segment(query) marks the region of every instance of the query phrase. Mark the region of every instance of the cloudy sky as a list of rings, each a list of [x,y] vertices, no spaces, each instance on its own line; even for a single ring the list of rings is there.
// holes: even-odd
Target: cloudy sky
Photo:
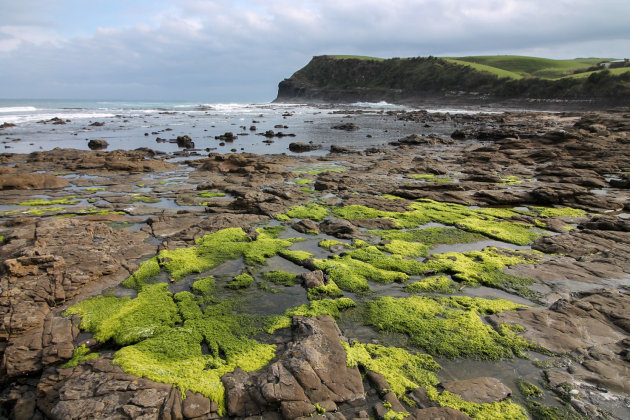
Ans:
[[[622,0],[230,0],[4,0],[0,11],[0,98],[120,99],[183,100],[210,102],[267,102],[275,97],[278,82],[306,64],[312,56],[324,54],[353,54],[385,57],[478,55],[483,54],[521,54],[553,58],[604,57],[624,58],[630,56],[630,1]]]

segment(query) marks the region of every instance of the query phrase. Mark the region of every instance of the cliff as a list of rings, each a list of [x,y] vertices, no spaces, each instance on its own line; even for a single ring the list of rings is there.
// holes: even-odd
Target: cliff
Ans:
[[[547,79],[536,77],[510,78],[504,77],[447,59],[431,57],[381,59],[361,57],[315,56],[307,65],[279,84],[276,102],[339,103],[348,103],[360,101],[383,101],[406,104],[447,103],[456,104],[513,103],[549,103],[568,102],[601,105],[630,105],[630,72],[616,75],[604,70],[591,73],[583,77],[565,77],[557,79]]]

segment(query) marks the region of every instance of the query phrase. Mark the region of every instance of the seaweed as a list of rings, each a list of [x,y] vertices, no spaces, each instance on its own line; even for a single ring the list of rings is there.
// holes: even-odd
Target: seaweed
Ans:
[[[72,368],[85,361],[95,359],[101,356],[99,353],[91,353],[91,350],[83,344],[83,345],[74,349],[72,358],[65,363],[60,366],[60,368]]]

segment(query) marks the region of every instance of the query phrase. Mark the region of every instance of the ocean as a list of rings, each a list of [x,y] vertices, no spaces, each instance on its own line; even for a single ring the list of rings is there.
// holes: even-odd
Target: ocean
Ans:
[[[12,153],[27,153],[58,148],[88,149],[88,141],[101,138],[109,143],[107,150],[123,149],[128,150],[144,147],[171,154],[181,150],[173,141],[179,136],[188,135],[195,143],[194,155],[204,156],[211,152],[221,153],[246,152],[261,154],[291,153],[287,146],[292,142],[312,143],[322,148],[306,153],[312,155],[326,154],[332,144],[354,148],[380,147],[409,134],[425,134],[448,135],[455,129],[450,124],[438,123],[429,127],[399,120],[389,112],[409,109],[404,107],[385,103],[365,103],[319,106],[299,104],[277,104],[203,103],[178,101],[105,101],[67,100],[14,100],[0,99],[0,125],[14,124],[0,130],[1,151]],[[350,131],[338,130],[332,127],[352,121],[359,129]],[[231,142],[214,139],[228,132],[238,137]],[[261,135],[270,130],[290,136],[268,138]],[[430,112],[459,112],[471,113],[476,111],[435,109]]]

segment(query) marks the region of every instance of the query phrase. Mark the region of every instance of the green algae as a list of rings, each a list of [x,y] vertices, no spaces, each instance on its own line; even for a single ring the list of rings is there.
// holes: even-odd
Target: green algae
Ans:
[[[437,276],[420,280],[409,284],[405,286],[404,290],[409,293],[434,293],[449,294],[454,293],[457,289],[456,285],[452,281],[451,279],[445,276]]]
[[[307,290],[307,296],[310,301],[314,300],[318,300],[326,298],[335,298],[342,297],[343,293],[341,290],[333,280],[329,280],[328,284],[315,287]]]
[[[383,375],[391,387],[391,391],[400,398],[404,397],[405,393],[420,387],[429,387],[437,385],[439,381],[435,373],[441,368],[429,354],[414,354],[400,348],[383,346],[375,344],[364,344],[356,342],[350,344],[342,342],[346,353],[347,365],[354,368],[358,363],[366,369]],[[377,390],[382,394],[388,390]]]
[[[384,194],[378,197],[389,200],[405,200],[404,198],[397,196],[389,194]]]
[[[298,185],[302,185],[314,183],[315,182],[311,179],[305,178],[296,178],[293,182]]]
[[[521,380],[517,380],[517,385],[522,395],[527,398],[539,398],[543,396],[542,390],[537,386],[529,382]]]
[[[290,273],[280,270],[275,270],[271,271],[262,273],[263,279],[270,281],[275,284],[282,285],[288,287],[295,285],[295,281],[297,276],[296,274]]]
[[[314,255],[306,251],[298,250],[288,250],[284,249],[284,250],[278,252],[278,255],[288,260],[297,264],[301,264],[305,260],[312,258]]]
[[[590,418],[577,412],[568,404],[557,406],[545,406],[535,401],[527,401],[527,409],[534,420],[586,420]]]
[[[521,177],[514,175],[510,175],[512,176],[506,176],[500,177],[501,181],[499,184],[504,185],[512,186],[521,184],[523,181]]]
[[[367,233],[379,236],[385,240],[398,240],[410,242],[417,242],[425,244],[430,248],[440,244],[454,244],[478,242],[486,238],[482,235],[454,228],[447,228],[436,227],[432,228],[405,230],[371,230]]]
[[[177,305],[178,309],[181,319],[185,321],[189,320],[202,318],[203,316],[202,312],[199,306],[199,303],[196,297],[191,293],[187,291],[183,291],[174,295],[173,298]]]
[[[304,219],[310,219],[316,221],[321,221],[329,215],[329,211],[326,207],[316,204],[308,204],[301,206],[295,206],[291,207],[288,211],[283,214],[276,216],[276,219],[283,221],[291,220],[291,218]]]
[[[408,335],[412,344],[427,351],[431,355],[451,358],[462,357],[496,360],[504,357],[523,356],[523,350],[533,348],[533,344],[529,343],[516,334],[505,334],[483,323],[479,313],[491,313],[507,310],[512,310],[523,306],[504,300],[493,300],[466,297],[436,298],[425,296],[414,296],[407,298],[381,297],[366,303],[365,322],[379,330],[403,333]]]
[[[91,350],[84,345],[82,345],[74,349],[72,358],[68,361],[60,366],[60,368],[72,368],[85,361],[95,359],[101,356],[99,353],[91,353]]]
[[[544,207],[530,206],[530,209],[535,212],[538,216],[546,218],[561,217],[576,217],[574,218],[582,217],[588,214],[586,211],[579,209],[568,207],[555,208],[549,207]]]
[[[335,256],[331,259],[318,259],[314,260],[314,264],[317,268],[326,272],[331,280],[335,282],[342,290],[354,292],[365,291],[369,290],[368,281],[373,281],[385,284],[396,282],[403,282],[408,279],[408,275],[401,272],[391,271],[378,268],[371,264],[355,259],[348,255],[341,257]]]
[[[106,189],[102,187],[87,187],[89,188],[84,188],[84,191],[91,192],[106,191]]]
[[[122,287],[133,289],[140,291],[144,285],[159,275],[161,269],[156,256],[139,264],[138,269],[122,282]]]
[[[37,208],[29,209],[24,212],[25,213],[38,216],[49,212],[54,212],[63,211],[65,210],[61,207],[48,207],[44,208]],[[4,214],[8,214],[12,212],[7,212]]]
[[[233,278],[233,280],[226,285],[226,287],[235,290],[241,289],[248,288],[253,284],[254,280],[250,274],[246,273],[243,273]]]
[[[337,166],[323,165],[319,165],[312,167],[305,167],[297,168],[294,172],[298,174],[303,174],[305,173],[311,175],[317,175],[328,172],[345,172],[348,170]]]
[[[139,195],[132,195],[131,199],[129,200],[132,202],[154,203],[156,203],[160,201],[159,199],[151,197]]]
[[[222,197],[226,197],[226,193],[220,192],[203,191],[198,194],[197,193],[197,197],[202,198],[211,198]]]
[[[449,178],[439,178],[432,174],[412,174],[408,176],[410,177],[417,180],[421,180],[427,182],[444,183],[453,182],[453,179]]]
[[[380,246],[379,245],[379,249],[394,254],[400,255],[406,257],[411,257],[416,258],[426,256],[428,255],[429,247],[423,243],[413,242],[409,242],[397,239],[393,239],[384,245]]]
[[[257,228],[256,231],[258,234],[264,238],[269,239],[277,239],[280,235],[285,229],[283,226],[268,226],[261,228]]]
[[[355,302],[348,298],[333,299],[315,300],[310,303],[287,309],[284,314],[272,316],[268,319],[265,331],[270,334],[278,329],[291,327],[292,316],[299,316],[314,317],[322,315],[328,315],[336,319],[340,317],[341,311],[356,306]]]
[[[202,273],[216,267],[229,260],[243,257],[246,263],[251,265],[264,264],[267,258],[273,257],[293,244],[296,240],[280,239],[273,239],[270,233],[263,233],[253,240],[240,228],[228,228],[200,238],[196,242],[199,246],[172,250],[162,250],[158,255],[159,263],[175,280],[179,280],[187,275],[194,273]]]
[[[95,339],[102,342],[112,339],[119,345],[126,345],[134,343],[159,333],[173,326],[179,321],[178,308],[173,300],[165,282],[144,286],[136,299],[98,296],[83,301],[68,308],[64,315],[70,315],[77,314],[81,316],[80,329],[93,333]]]
[[[430,259],[423,263],[410,259],[406,259],[399,255],[387,255],[374,246],[370,246],[348,252],[346,256],[362,261],[376,268],[403,273],[410,275],[425,275],[439,272],[449,274],[456,280],[471,286],[477,286],[482,285],[516,292],[522,295],[528,296],[532,294],[526,286],[533,284],[533,280],[504,273],[502,270],[512,265],[537,262],[540,254],[534,251],[511,251],[488,247],[481,251],[472,251],[465,253],[452,252],[440,254],[433,254]]]
[[[69,196],[62,199],[48,200],[36,199],[18,203],[18,205],[23,206],[41,206],[62,205],[71,205],[75,204],[79,202],[76,198],[76,196]]]
[[[494,420],[498,419],[515,420],[528,420],[527,414],[524,408],[508,399],[500,402],[488,403],[477,403],[465,401],[459,395],[444,391],[440,393],[434,388],[427,388],[427,396],[441,406],[446,407],[450,407],[464,413],[477,420]]]
[[[396,212],[379,210],[359,205],[353,205],[337,208],[332,211],[337,216],[349,220],[372,218],[383,218],[395,221],[397,228],[416,228],[421,225],[431,222],[435,222],[455,226],[467,231],[479,233],[492,238],[520,245],[527,245],[540,236],[537,232],[530,230],[530,225],[515,222],[503,221],[492,215],[493,211],[486,209],[473,210],[458,204],[437,202],[432,200],[422,199],[408,205],[413,210],[406,212]],[[501,209],[494,212],[496,214],[506,215],[505,210]]]
[[[332,247],[339,246],[346,247],[346,248],[350,246],[349,244],[336,240],[326,239],[319,241],[318,246],[320,247],[328,249],[330,251]]]
[[[213,276],[207,276],[199,279],[192,283],[191,290],[195,293],[200,297],[202,303],[217,303],[218,298],[216,284],[215,280]]]

